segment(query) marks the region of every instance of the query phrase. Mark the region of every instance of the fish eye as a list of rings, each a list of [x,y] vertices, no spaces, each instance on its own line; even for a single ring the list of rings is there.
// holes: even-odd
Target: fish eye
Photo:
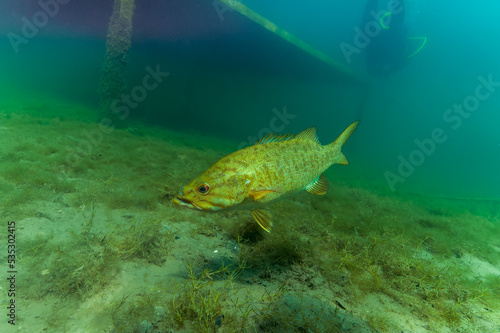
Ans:
[[[197,189],[197,192],[203,195],[204,195],[208,194],[210,190],[210,186],[208,184],[204,183],[200,185],[199,185]]]

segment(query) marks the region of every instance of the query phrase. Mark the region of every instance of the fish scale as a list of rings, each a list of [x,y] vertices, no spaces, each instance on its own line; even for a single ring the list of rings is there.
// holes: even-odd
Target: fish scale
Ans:
[[[265,153],[262,157],[257,151],[253,156],[257,161],[258,169],[260,164],[260,172],[263,176],[259,178],[258,186],[254,189],[263,188],[276,188],[283,187],[287,192],[295,192],[305,188],[310,183],[318,177],[318,175],[328,168],[331,163],[331,158],[327,158],[327,149],[311,141],[305,140],[294,140],[282,142],[270,143],[265,145]]]

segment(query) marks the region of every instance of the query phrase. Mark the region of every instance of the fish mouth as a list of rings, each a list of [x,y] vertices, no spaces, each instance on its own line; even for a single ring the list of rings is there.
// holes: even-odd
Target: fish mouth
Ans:
[[[197,210],[201,210],[201,207],[192,202],[187,199],[183,198],[179,196],[177,196],[173,199],[173,203],[184,207]]]

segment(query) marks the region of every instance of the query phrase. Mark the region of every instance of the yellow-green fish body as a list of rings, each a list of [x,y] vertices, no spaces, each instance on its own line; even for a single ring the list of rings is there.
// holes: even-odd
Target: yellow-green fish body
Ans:
[[[333,164],[349,164],[340,150],[357,127],[359,122],[355,122],[348,127],[333,143],[323,146],[319,143],[315,128],[309,128],[297,135],[279,135],[271,134],[260,140],[255,145],[235,152],[222,158],[190,183],[182,188],[175,199],[174,203],[194,209],[206,211],[216,211],[234,209],[251,209],[254,217],[261,227],[269,232],[272,225],[271,216],[265,205],[289,195],[305,190],[311,193],[321,195],[325,194],[328,189],[328,184],[322,173]]]

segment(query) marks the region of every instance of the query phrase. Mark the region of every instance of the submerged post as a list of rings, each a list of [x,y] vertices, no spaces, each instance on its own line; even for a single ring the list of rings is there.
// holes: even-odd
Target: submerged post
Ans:
[[[99,115],[101,119],[107,118],[111,120],[113,125],[119,127],[123,126],[123,121],[127,115],[120,114],[113,110],[113,103],[121,98],[121,95],[126,92],[126,71],[128,60],[128,51],[131,45],[132,25],[132,20],[135,7],[134,0],[114,0],[113,11],[109,25],[106,44],[106,58],[103,67],[101,79],[99,85],[100,102],[99,111]]]

